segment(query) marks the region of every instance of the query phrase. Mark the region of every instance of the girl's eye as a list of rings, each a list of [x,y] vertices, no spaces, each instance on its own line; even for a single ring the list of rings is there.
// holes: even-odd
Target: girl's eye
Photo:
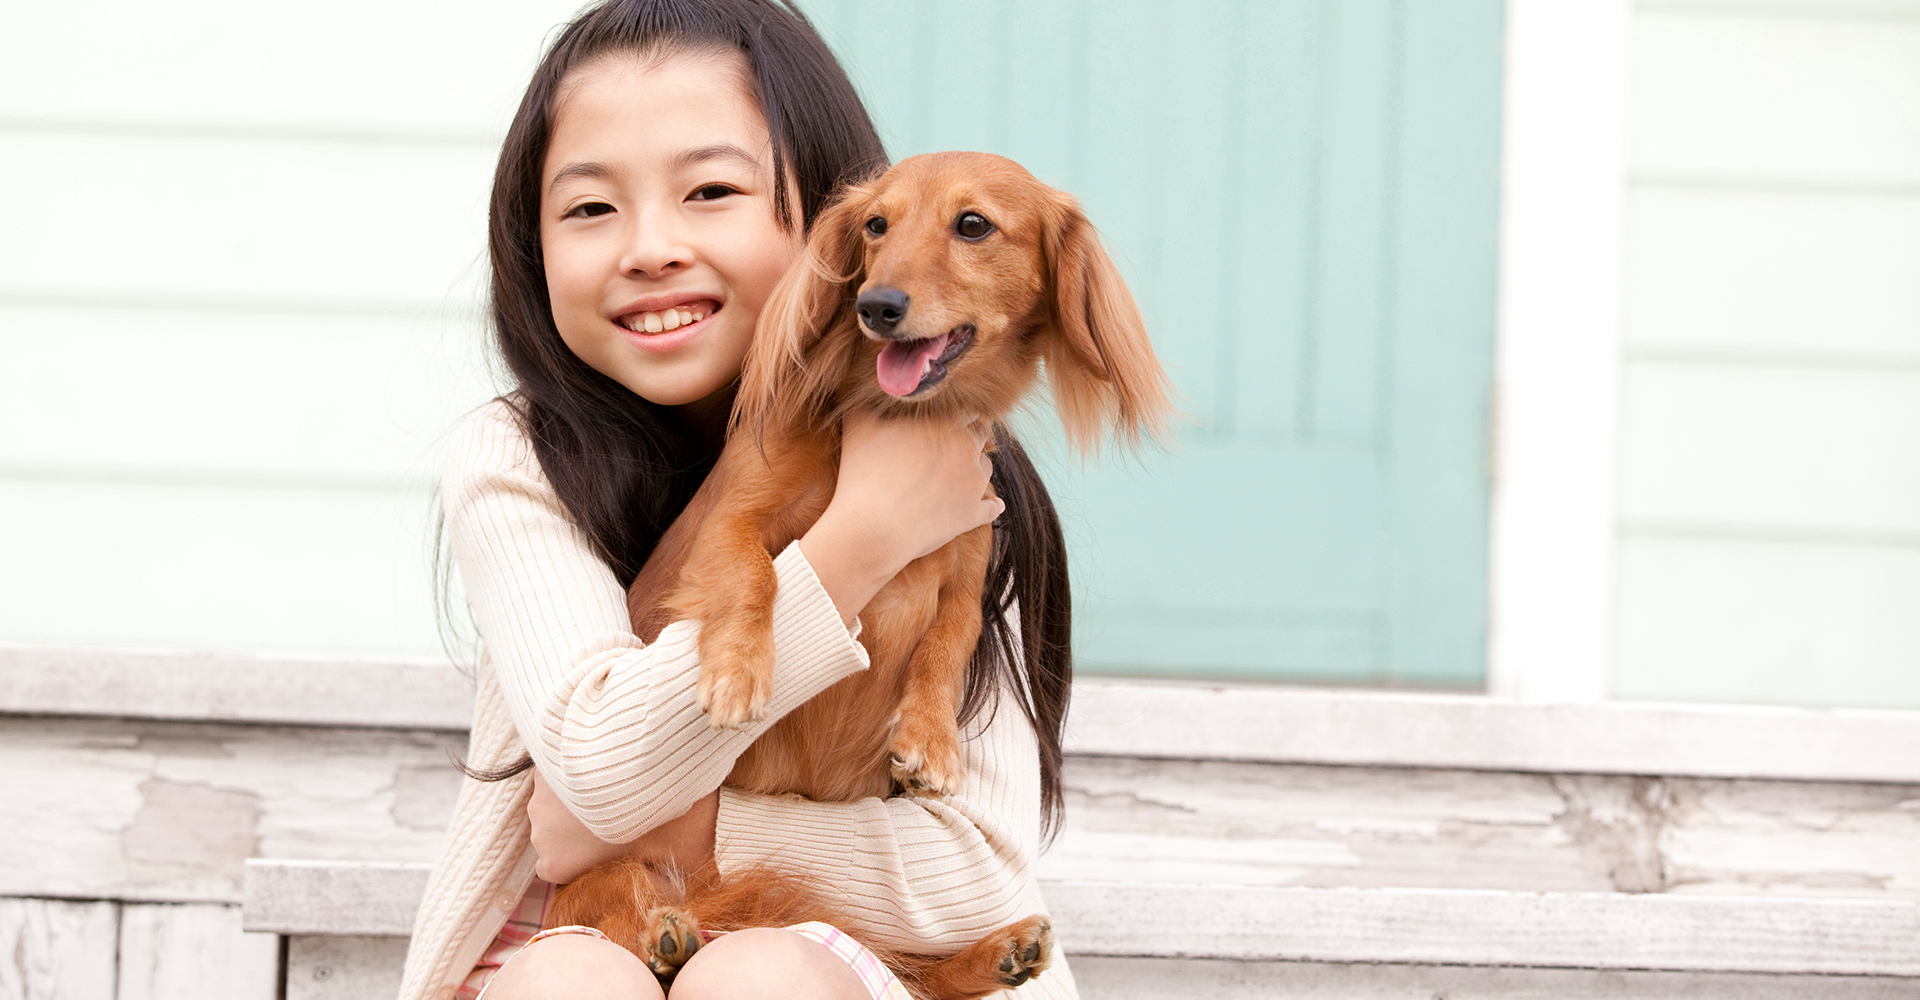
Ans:
[[[566,213],[566,217],[583,217],[590,218],[610,213],[614,210],[612,206],[601,202],[589,202],[574,207]]]
[[[958,217],[955,223],[955,231],[964,239],[976,241],[985,237],[994,230],[993,225],[982,215],[972,212],[965,212]]]
[[[717,200],[739,192],[736,189],[724,184],[715,183],[703,186],[695,190],[689,200],[702,201],[708,201]]]
[[[887,230],[887,221],[884,217],[876,216],[869,219],[865,224],[865,229],[870,235],[878,237],[885,234]]]

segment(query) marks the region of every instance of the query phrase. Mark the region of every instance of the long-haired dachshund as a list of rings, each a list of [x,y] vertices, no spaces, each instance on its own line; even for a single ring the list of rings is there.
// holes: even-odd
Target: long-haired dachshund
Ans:
[[[938,153],[906,159],[872,182],[852,187],[816,219],[803,256],[771,295],[746,359],[731,436],[714,472],[629,591],[637,632],[650,639],[667,620],[701,620],[699,701],[715,727],[744,726],[762,717],[772,684],[772,557],[812,526],[834,494],[843,415],[861,408],[896,418],[975,416],[998,425],[1034,387],[1042,370],[1071,444],[1085,453],[1110,431],[1126,444],[1161,435],[1171,405],[1138,308],[1076,203],[1005,158],[982,153]],[[991,526],[982,526],[904,568],[861,612],[871,669],[833,685],[779,721],[738,759],[728,785],[834,802],[889,794],[940,795],[955,789],[963,769],[957,718],[969,662],[982,629],[982,592],[992,547]],[[667,977],[699,946],[699,932],[840,918],[826,894],[769,869],[734,874],[723,885],[711,869],[668,887],[637,861],[599,867],[563,889],[548,922],[595,924]],[[961,1000],[1019,984],[1047,967],[1053,933],[1043,916],[1010,924],[950,959],[881,953],[917,997]]]

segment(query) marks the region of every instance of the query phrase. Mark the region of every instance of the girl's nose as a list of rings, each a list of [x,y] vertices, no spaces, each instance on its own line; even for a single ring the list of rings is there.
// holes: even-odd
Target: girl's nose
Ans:
[[[671,219],[657,216],[635,219],[626,240],[619,265],[623,274],[661,277],[685,268],[692,263],[693,255],[689,241]]]

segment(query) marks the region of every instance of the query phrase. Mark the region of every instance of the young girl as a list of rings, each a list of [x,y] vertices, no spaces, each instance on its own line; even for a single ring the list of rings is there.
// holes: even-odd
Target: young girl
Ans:
[[[850,421],[835,496],[818,524],[776,558],[774,696],[768,720],[744,732],[712,730],[695,703],[698,623],[673,623],[649,646],[633,636],[624,591],[718,455],[738,371],[760,308],[832,191],[883,166],[883,149],[843,72],[804,20],[770,0],[609,0],[569,25],[538,68],[501,152],[490,216],[493,318],[501,349],[520,386],[471,417],[452,447],[443,488],[450,539],[484,641],[468,762],[493,769],[530,756],[536,773],[465,785],[415,925],[401,998],[661,998],[663,989],[635,957],[591,931],[537,937],[550,889],[612,855],[637,854],[692,867],[714,860],[723,872],[763,860],[810,872],[840,890],[865,933],[910,951],[951,951],[1016,918],[1043,910],[1031,873],[1045,814],[1058,813],[1060,734],[1067,684],[1066,586],[1056,518],[1023,453],[1005,434],[989,460],[985,428],[914,421]],[[987,626],[968,678],[965,785],[947,798],[821,803],[720,788],[736,756],[785,711],[866,666],[857,613],[907,562],[999,517]],[[899,985],[862,948],[830,927],[738,931],[708,943],[674,979],[673,996],[894,997]],[[1072,978],[1059,958],[1021,996],[1073,997]]]

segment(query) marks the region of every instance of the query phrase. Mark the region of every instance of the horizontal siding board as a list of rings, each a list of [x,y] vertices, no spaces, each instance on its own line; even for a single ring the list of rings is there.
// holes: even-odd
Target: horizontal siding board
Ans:
[[[1673,536],[1628,528],[1619,548],[1620,607],[1613,695],[1627,699],[1920,708],[1920,574],[1920,547],[1882,547],[1805,541]]]
[[[1920,185],[1920,22],[1705,17],[1648,12],[1633,19],[1629,164],[1637,173],[1735,180],[1842,185]]]
[[[10,6],[0,45],[0,123],[9,119],[84,125],[198,126],[470,136],[498,141],[551,30],[574,14],[577,0],[394,3],[350,0],[292,13],[286,8],[234,0],[178,0],[164,4],[111,0],[87,5],[45,3]]]
[[[1837,19],[1884,18],[1920,18],[1920,0],[1635,0],[1634,9],[1641,13],[1708,14],[1735,17],[1783,17]]]
[[[12,475],[57,476],[67,469],[80,476],[110,470],[121,476],[157,475],[175,479],[253,477],[361,484],[402,481],[424,489],[439,479],[441,445],[464,413],[495,394],[484,356],[486,333],[473,317],[318,316],[293,313],[0,305],[0,480]]]
[[[1920,543],[1920,370],[1827,369],[1629,360],[1623,371],[1621,509],[1626,521],[1750,529],[1783,529],[1815,534],[1830,530],[1865,539],[1880,536]]]
[[[310,651],[427,656],[441,652],[433,611],[431,497],[417,486],[398,483],[348,490],[301,485],[219,485],[0,478],[0,565],[17,568],[0,575],[0,634],[10,641],[198,649]]]
[[[1843,193],[1792,192],[1637,184],[1629,189],[1625,291],[1625,338],[1629,350],[1726,352],[1735,355],[1852,359],[1920,363],[1920,197]]]
[[[0,256],[0,297],[160,303],[178,299],[311,302],[413,311],[422,315],[474,312],[484,280],[485,217],[495,150],[488,144],[449,146],[303,141],[0,133]]]

